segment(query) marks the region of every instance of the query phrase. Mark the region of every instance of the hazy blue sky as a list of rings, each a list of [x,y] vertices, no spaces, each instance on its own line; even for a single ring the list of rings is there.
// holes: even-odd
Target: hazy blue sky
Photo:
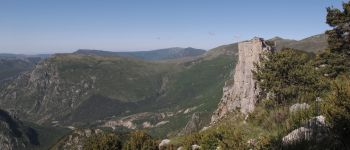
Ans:
[[[267,39],[276,36],[294,39],[300,39],[323,32],[329,27],[325,24],[326,6],[341,7],[342,0],[221,0],[93,0],[0,0],[0,53],[41,53],[70,52],[80,48],[109,50],[116,51],[146,50],[170,47],[191,47],[209,49],[223,44],[227,44],[259,36]]]

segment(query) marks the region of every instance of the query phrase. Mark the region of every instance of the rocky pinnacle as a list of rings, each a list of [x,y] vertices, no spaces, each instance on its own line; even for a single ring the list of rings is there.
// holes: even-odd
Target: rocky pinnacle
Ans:
[[[236,110],[244,114],[246,114],[253,111],[257,101],[257,97],[260,91],[257,85],[255,80],[253,79],[253,75],[252,71],[254,68],[254,63],[259,63],[260,59],[260,55],[264,52],[271,52],[274,50],[261,38],[256,37],[248,41],[243,41],[238,44],[239,53],[238,62],[235,68],[234,81],[232,85],[226,85],[223,89],[223,95],[217,109],[214,113],[211,119],[211,122],[214,123],[219,119],[223,117],[228,113]]]

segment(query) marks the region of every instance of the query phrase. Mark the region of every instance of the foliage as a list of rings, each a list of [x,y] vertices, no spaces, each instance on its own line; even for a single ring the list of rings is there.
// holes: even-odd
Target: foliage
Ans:
[[[123,150],[157,150],[158,148],[157,140],[156,142],[151,136],[146,133],[142,131],[135,131],[131,133],[130,133],[128,137],[128,139],[125,143],[123,147]]]
[[[327,23],[333,28],[325,33],[328,35],[329,50],[319,56],[318,61],[318,65],[323,65],[322,71],[327,75],[334,78],[330,93],[326,98],[326,101],[324,105],[324,111],[326,115],[326,119],[330,125],[331,133],[335,138],[336,141],[340,141],[345,148],[350,149],[350,144],[348,144],[350,140],[350,81],[349,75],[350,63],[350,2],[346,2],[348,3],[343,3],[343,11],[336,8],[327,8]]]
[[[84,141],[84,149],[89,150],[158,150],[158,143],[160,142],[154,139],[149,135],[145,132],[141,131],[134,131],[130,133],[129,134],[120,136],[113,132],[104,132],[96,134],[88,138]]]
[[[337,53],[341,54],[350,55],[350,42],[349,44],[350,38],[350,2],[346,2],[348,3],[343,3],[343,11],[340,10],[336,8],[330,8],[332,7],[327,8],[327,24],[334,28],[333,29],[326,32],[329,37],[328,38],[329,47],[332,53]]]
[[[121,150],[122,148],[122,143],[119,137],[114,133],[101,133],[99,134],[93,135],[92,137],[88,138],[86,142],[84,144],[84,149],[87,150]]]
[[[243,131],[237,128],[228,125],[233,125],[231,124],[222,124],[212,129],[208,130],[201,133],[198,133],[187,136],[183,142],[183,147],[186,149],[191,149],[191,146],[195,144],[200,145],[202,150],[203,149],[216,149],[218,146],[222,149],[242,149],[247,146],[246,142],[246,138],[244,135]]]
[[[329,49],[319,55],[316,64],[321,67],[324,75],[334,78],[338,75],[350,69],[350,11],[350,2],[346,2],[348,3],[343,3],[343,11],[336,8],[330,8],[332,7],[327,8],[327,23],[333,28],[325,33],[328,35],[328,41]]]
[[[244,135],[242,130],[236,129],[227,130],[228,128],[228,126],[218,127],[216,134],[213,134],[217,136],[215,136],[218,141],[219,147],[223,149],[231,149],[229,148],[238,149],[244,149],[242,148],[246,147],[246,138]]]
[[[313,67],[310,62],[310,56],[306,53],[291,49],[286,49],[273,53],[268,53],[264,54],[261,58],[261,62],[255,65],[257,70],[253,71],[254,77],[257,81],[259,86],[262,90],[261,97],[265,97],[269,94],[275,96],[269,96],[273,101],[279,104],[291,102],[292,100],[296,100],[301,99],[301,93],[314,93],[314,96],[316,96],[322,88],[319,82],[319,77],[316,71]]]
[[[350,139],[350,77],[348,76],[341,76],[336,79],[332,85],[332,90],[331,94],[327,97],[325,107],[326,118],[329,123],[331,127],[331,130],[338,140],[342,141],[343,145],[348,146],[346,147],[350,148],[350,143],[349,145]]]
[[[331,78],[335,78],[336,77],[340,74],[345,72],[349,69],[348,66],[350,66],[350,62],[347,60],[350,58],[343,56],[345,55],[340,55],[336,53],[332,53],[330,49],[326,49],[323,53],[320,53],[317,57],[315,61],[315,66],[318,67],[318,72],[320,72],[323,76]]]
[[[188,150],[186,149],[191,149],[191,146],[195,144],[199,144],[201,140],[202,136],[202,135],[198,133],[193,133],[195,134],[191,134],[187,136],[186,135],[183,141],[182,140],[182,145],[184,148],[184,149]]]

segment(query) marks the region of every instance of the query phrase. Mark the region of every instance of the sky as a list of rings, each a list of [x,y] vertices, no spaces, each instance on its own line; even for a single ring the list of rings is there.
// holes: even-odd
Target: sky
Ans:
[[[15,53],[30,54],[72,52],[78,49],[94,49],[114,51],[127,51],[148,50],[172,47],[193,47],[207,50],[221,45],[249,39],[256,36],[267,39],[277,36],[298,40],[321,33],[330,28],[325,22],[326,7],[331,6],[341,8],[342,0],[0,0],[0,53]]]

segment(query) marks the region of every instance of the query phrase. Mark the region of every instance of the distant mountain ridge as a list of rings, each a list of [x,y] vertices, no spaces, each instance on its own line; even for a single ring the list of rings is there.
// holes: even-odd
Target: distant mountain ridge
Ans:
[[[174,48],[168,48],[155,50],[147,51],[141,51],[121,52],[114,52],[108,51],[98,50],[80,49],[73,53],[78,54],[91,55],[106,56],[117,56],[128,57],[146,60],[159,60],[176,59],[188,57],[193,57],[201,55],[205,53],[206,52],[205,50],[188,47],[189,48],[172,47]]]
[[[320,34],[312,36],[299,40],[288,39],[285,39],[281,37],[276,36],[276,37],[266,40],[269,41],[275,42],[276,50],[280,50],[283,48],[290,48],[297,49],[303,51],[312,53],[316,53],[322,51],[327,48],[328,45],[327,40],[327,36],[324,34]],[[220,55],[227,55],[236,56],[238,53],[238,43],[231,43],[233,44],[222,45],[212,49],[208,51],[205,55],[209,57],[214,57]]]
[[[279,50],[283,48],[292,48],[300,50],[307,52],[311,52],[314,53],[322,51],[327,48],[328,45],[327,40],[327,36],[324,34],[319,34],[300,40],[298,40],[284,39],[280,37],[276,37],[268,40],[275,42],[276,46],[276,49]]]
[[[0,59],[29,59],[38,58],[43,59],[47,58],[51,56],[51,54],[37,54],[33,55],[19,54],[4,53],[0,53]]]

